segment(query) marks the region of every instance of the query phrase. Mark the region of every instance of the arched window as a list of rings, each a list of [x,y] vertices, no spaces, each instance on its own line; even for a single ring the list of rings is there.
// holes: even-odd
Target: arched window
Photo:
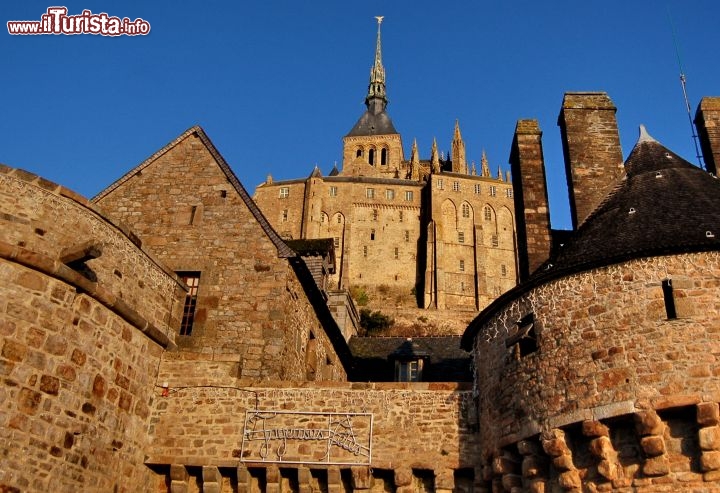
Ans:
[[[363,154],[363,150],[360,148],[358,148],[356,152],[356,157],[361,157]]]
[[[490,207],[488,206],[487,205],[484,209],[484,216],[485,220],[489,221],[492,220],[492,212]]]
[[[381,151],[381,165],[387,165],[387,149],[385,148],[384,147]]]
[[[370,165],[374,165],[375,150],[374,149],[370,149],[368,153],[368,161]]]
[[[462,217],[467,218],[471,217],[470,216],[470,208],[468,204],[467,203],[463,203],[462,206]]]

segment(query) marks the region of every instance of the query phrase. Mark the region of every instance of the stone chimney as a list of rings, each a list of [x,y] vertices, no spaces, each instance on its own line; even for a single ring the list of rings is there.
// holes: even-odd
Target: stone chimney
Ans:
[[[517,228],[518,256],[518,269],[519,283],[524,281],[549,257],[551,244],[550,223],[544,162],[541,138],[542,133],[536,120],[518,120],[515,131],[509,160],[511,167]]]
[[[567,92],[564,97],[561,111],[558,120],[561,131],[573,226],[576,230],[602,201],[624,171],[622,167],[623,160],[615,114],[616,108],[606,92]]]
[[[695,119],[695,124],[697,129],[705,165],[707,171],[717,176],[717,168],[720,163],[720,97],[704,97],[701,101],[697,109]]]

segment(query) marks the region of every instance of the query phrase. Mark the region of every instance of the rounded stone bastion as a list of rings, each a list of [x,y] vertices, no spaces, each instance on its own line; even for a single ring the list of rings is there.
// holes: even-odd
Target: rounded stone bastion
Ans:
[[[154,396],[159,393],[156,378],[162,350],[174,345],[173,327],[178,326],[184,290],[175,275],[155,261],[128,230],[109,221],[98,208],[76,193],[29,173],[0,165],[0,390],[0,491],[142,491],[149,470],[143,465],[148,421]]]

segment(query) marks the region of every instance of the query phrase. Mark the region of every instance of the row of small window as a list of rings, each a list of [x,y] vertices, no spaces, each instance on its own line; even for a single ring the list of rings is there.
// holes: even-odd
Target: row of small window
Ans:
[[[388,164],[388,149],[384,147],[380,151],[380,165],[384,166]],[[371,147],[368,151],[367,155],[368,157],[368,164],[375,165],[376,155],[376,149]],[[361,147],[356,150],[356,157],[358,158],[364,156],[364,149]]]
[[[391,189],[385,189],[385,198],[388,200],[395,200],[395,190]],[[374,188],[366,188],[366,198],[372,199],[376,197],[376,192]],[[413,191],[406,190],[404,193],[404,197],[405,201],[412,201],[414,196]],[[332,188],[336,188],[331,186],[331,197],[332,195]]]
[[[461,259],[462,260],[459,260],[458,270],[461,272],[465,272],[465,261]],[[507,268],[505,264],[501,265],[501,276],[506,278],[507,274]]]
[[[495,234],[491,236],[491,243],[492,247],[496,247],[495,248],[499,246],[499,239],[498,235]],[[465,232],[463,231],[458,231],[458,243],[465,243]]]
[[[396,247],[394,249],[394,259],[399,259],[399,249],[400,248]],[[367,258],[368,254],[368,246],[363,246],[363,257]]]
[[[497,188],[494,184],[489,187],[489,195],[494,197],[497,196]],[[453,181],[452,186],[452,191],[461,191],[461,185],[459,181]],[[436,188],[442,190],[444,189],[444,179],[436,179]],[[482,190],[480,184],[474,184],[474,194],[481,194]],[[512,188],[506,188],[505,193],[506,197],[511,198],[513,197],[513,192]]]
[[[461,208],[462,212],[462,218],[470,218],[470,207],[467,203],[463,203]],[[488,221],[492,220],[492,210],[489,206],[485,206],[483,210],[484,214],[484,219]]]
[[[405,230],[404,233],[404,241],[409,243],[410,239],[410,234],[409,230]],[[376,231],[375,229],[371,229],[370,236],[370,240],[373,241],[376,239]]]

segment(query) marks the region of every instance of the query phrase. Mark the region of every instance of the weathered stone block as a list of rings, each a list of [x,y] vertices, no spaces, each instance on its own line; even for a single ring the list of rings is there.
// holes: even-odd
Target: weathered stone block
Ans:
[[[413,474],[411,468],[397,468],[394,472],[394,482],[395,486],[406,486],[412,484]]]
[[[576,489],[580,489],[582,485],[582,482],[579,474],[577,470],[572,470],[570,471],[566,471],[559,474],[558,479],[559,484],[564,488],[568,490]]]
[[[704,427],[709,426],[717,426],[720,422],[720,406],[715,402],[705,402],[697,405],[697,423]]]
[[[641,436],[648,435],[662,435],[664,430],[664,423],[654,410],[648,410],[650,411],[637,412],[634,416],[637,431]]]
[[[649,436],[645,436],[640,439],[640,443],[643,449],[648,456],[653,457],[658,456],[664,454],[666,450],[664,438],[662,436],[653,435]]]
[[[702,470],[706,472],[720,469],[720,451],[703,451],[700,458],[701,466]]]
[[[368,467],[354,466],[351,468],[352,480],[352,485],[353,489],[357,490],[362,489],[370,489],[372,485],[373,478]]]
[[[607,426],[600,422],[596,421],[587,420],[582,423],[582,432],[585,436],[592,437],[609,437],[609,430]]]
[[[702,450],[720,450],[720,426],[711,426],[709,427],[702,428],[698,431],[699,445]]]
[[[607,436],[600,436],[592,440],[591,441],[589,447],[592,454],[596,457],[603,459],[607,459],[612,457],[616,454],[611,441]]]
[[[643,463],[642,470],[645,475],[650,476],[662,476],[668,474],[670,470],[669,463],[667,456],[661,456],[649,458]]]

